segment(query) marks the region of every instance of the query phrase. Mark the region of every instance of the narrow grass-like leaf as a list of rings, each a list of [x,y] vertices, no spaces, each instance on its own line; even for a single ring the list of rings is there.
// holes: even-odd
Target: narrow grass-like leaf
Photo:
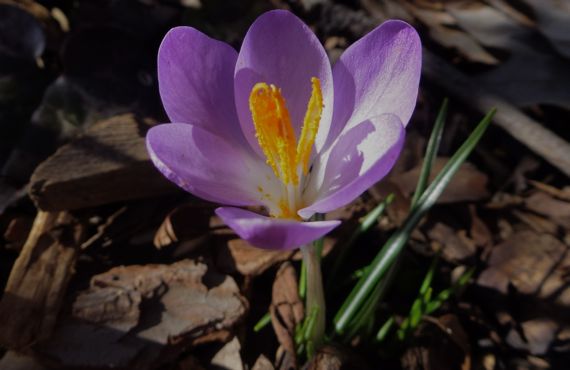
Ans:
[[[306,296],[307,284],[307,271],[306,267],[305,262],[306,261],[302,260],[300,269],[298,292],[301,299],[304,300]]]
[[[393,316],[390,316],[381,327],[376,336],[376,341],[379,342],[383,342],[386,338],[390,332],[395,323],[395,320]]]
[[[432,166],[437,155],[442,136],[448,108],[448,99],[446,98],[443,102],[438,114],[428,142],[421,171],[411,204],[411,209],[414,210],[420,195],[424,192],[430,177]],[[394,263],[390,268],[389,272],[383,279],[388,281],[382,284],[382,289],[375,289],[364,306],[355,316],[350,325],[350,331],[354,333],[362,328],[366,322],[374,321],[366,318],[365,314],[372,314],[374,310],[366,307],[376,307],[390,285],[393,278],[397,274],[399,263]],[[369,224],[372,225],[381,213],[374,215],[374,211],[361,223],[361,229],[367,229]],[[358,228],[351,238],[348,244],[352,244],[361,233]],[[335,262],[335,268],[339,266],[344,257],[343,253],[342,258],[338,258]],[[390,194],[391,198],[387,200],[389,204],[392,200],[394,194]],[[353,334],[348,333],[345,337],[352,337]],[[347,248],[342,251],[346,252]],[[362,270],[366,271],[367,267]],[[336,269],[332,270],[336,273]]]
[[[452,294],[456,294],[460,290],[465,287],[471,278],[476,268],[471,268],[461,276],[455,284],[451,287],[442,291],[432,300],[427,304],[425,310],[425,314],[430,314],[437,310],[442,304],[450,298]]]
[[[253,330],[257,333],[258,332],[260,331],[271,322],[271,315],[268,311],[255,325]]]
[[[396,275],[400,264],[397,260],[392,267],[376,286],[374,290],[366,302],[362,307],[355,315],[349,326],[348,332],[345,336],[346,339],[352,338],[355,334],[359,332],[366,335],[370,334],[372,330],[372,325],[370,325],[370,333],[362,332],[368,323],[374,323],[374,315],[375,309],[380,301],[384,296]],[[365,274],[369,266],[363,269]]]
[[[445,98],[439,111],[427,145],[423,163],[421,171],[411,203],[412,210],[416,206],[419,199],[427,187],[433,164],[437,155],[443,132],[448,109],[448,99]]]
[[[425,296],[431,286],[436,269],[438,261],[439,259],[437,254],[433,259],[428,270],[420,288],[419,293],[420,296]]]
[[[380,203],[372,210],[361,219],[359,225],[345,244],[340,247],[340,252],[335,259],[329,272],[329,276],[333,277],[337,275],[340,268],[345,259],[348,252],[360,236],[365,233],[374,225],[394,199],[394,194],[391,193]],[[328,279],[327,289],[330,289],[332,285],[333,279]]]
[[[475,147],[488,127],[495,112],[493,110],[486,115],[459,149],[448,162],[434,180],[420,197],[416,206],[406,220],[401,229],[392,236],[373,261],[368,272],[357,284],[336,314],[334,321],[336,333],[343,335],[351,319],[366,301],[374,290],[379,281],[396,259],[407,242],[411,233],[424,215],[435,203],[462,164]]]

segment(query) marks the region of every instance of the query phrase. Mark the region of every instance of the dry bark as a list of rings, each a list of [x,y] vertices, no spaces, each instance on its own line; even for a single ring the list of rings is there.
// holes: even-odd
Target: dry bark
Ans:
[[[144,137],[151,124],[146,120],[137,119],[133,115],[127,114],[96,123],[87,130],[85,134],[58,149],[57,152],[37,167],[31,178],[30,195],[38,208],[49,211],[80,209],[125,200],[143,198],[176,191],[176,187],[169,182],[155,169],[150,160],[146,149]]]
[[[124,368],[151,369],[175,358],[189,346],[231,338],[233,326],[243,318],[249,306],[232,277],[209,270],[207,265],[190,260],[183,260],[170,265],[136,265],[115,267],[105,273],[94,276],[91,281],[91,287],[77,295],[70,313],[62,317],[52,337],[35,348],[39,354],[54,361],[51,365],[55,367],[88,368]]]
[[[492,121],[516,139],[568,176],[570,176],[570,144],[560,137],[524,113],[506,100],[494,94],[479,87],[476,82],[454,68],[438,56],[424,49],[423,60],[423,72],[426,77],[443,88],[453,96],[483,113],[487,112],[494,108],[498,109]]]
[[[273,327],[280,345],[276,358],[280,368],[296,367],[296,354],[294,337],[296,328],[302,321],[304,317],[304,307],[298,292],[297,278],[294,267],[287,261],[281,267],[277,273],[273,286],[272,293],[272,302],[270,308]]]
[[[52,332],[69,280],[72,275],[77,255],[77,247],[84,236],[84,228],[76,223],[71,215],[66,212],[44,212],[40,211],[35,220],[29,236],[20,254],[13,267],[0,304],[0,321],[3,325],[0,334],[0,346],[11,348],[22,348],[49,337]]]

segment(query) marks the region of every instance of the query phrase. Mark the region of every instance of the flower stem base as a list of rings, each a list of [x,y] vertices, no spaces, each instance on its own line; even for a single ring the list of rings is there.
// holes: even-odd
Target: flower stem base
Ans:
[[[307,287],[306,296],[306,311],[307,329],[305,332],[305,338],[309,355],[321,345],[324,340],[326,311],[320,263],[320,258],[315,245],[312,244],[301,247],[301,249],[306,268]]]

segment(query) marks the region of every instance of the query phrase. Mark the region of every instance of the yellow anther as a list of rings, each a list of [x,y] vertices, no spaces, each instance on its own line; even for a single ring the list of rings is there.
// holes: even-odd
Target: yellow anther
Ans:
[[[273,85],[261,82],[254,85],[249,98],[249,104],[258,142],[267,160],[268,165],[272,168],[275,174],[286,185],[290,184],[299,185],[298,166],[302,165],[303,174],[307,175],[312,149],[318,130],[323,107],[323,101],[319,78],[311,78],[312,92],[307,108],[299,142],[297,143],[294,130],[291,124],[289,113],[280,89]],[[284,215],[290,212],[281,207]]]
[[[271,167],[276,175],[286,184],[298,184],[298,177],[296,167],[296,140],[294,131],[290,121],[290,117],[280,90],[276,86],[263,83],[257,83],[253,88],[250,95],[249,104],[255,128],[257,138],[260,146],[267,159],[267,162]]]
[[[311,81],[312,85],[312,93],[307,108],[301,134],[297,148],[296,157],[296,164],[303,164],[303,174],[307,175],[309,167],[309,163],[312,149],[318,130],[323,108],[323,101],[319,78],[312,77]]]

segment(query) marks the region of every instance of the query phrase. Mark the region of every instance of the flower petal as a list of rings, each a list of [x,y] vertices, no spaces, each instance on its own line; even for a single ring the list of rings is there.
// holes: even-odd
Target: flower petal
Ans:
[[[303,222],[287,219],[282,219],[272,218],[254,213],[243,209],[228,207],[216,208],[216,214],[243,239],[260,248],[278,250],[283,250],[297,248],[309,243],[325,235],[340,224],[339,220],[329,221]]]
[[[233,205],[262,205],[259,187],[268,187],[267,181],[273,178],[269,168],[256,156],[248,149],[234,145],[224,139],[200,127],[191,124],[171,123],[156,126],[150,129],[146,137],[147,148],[154,164],[168,179],[184,189],[201,198],[215,202]]]
[[[273,84],[282,89],[282,93],[289,111],[292,125],[298,138],[311,94],[311,77],[317,77],[320,81],[324,104],[320,125],[315,144],[318,152],[327,138],[332,114],[333,100],[332,71],[325,50],[313,32],[303,22],[290,12],[279,10],[274,10],[263,14],[252,24],[245,37],[236,65],[234,86],[237,111],[243,132],[251,146],[260,154],[262,153],[256,138],[249,105],[249,96],[254,85],[259,82]]]
[[[347,204],[353,200],[375,183],[385,176],[396,162],[403,145],[405,134],[405,129],[398,117],[392,114],[386,114],[365,121],[344,132],[333,145],[314,170],[316,179],[311,180],[318,183],[318,177],[323,178],[316,187],[318,191],[315,203],[301,210],[297,213],[304,218],[310,217],[316,212],[325,213]]]
[[[233,74],[237,58],[237,52],[230,46],[222,42],[210,38],[194,28],[188,27],[176,27],[169,31],[162,42],[158,55],[158,72],[159,88],[164,108],[172,122],[190,123],[201,127],[229,140],[236,140],[244,142],[243,135],[239,127],[234,101],[233,86]]]
[[[397,115],[404,126],[408,123],[416,103],[421,70],[421,42],[415,29],[403,21],[393,20],[384,23],[356,42],[343,53],[333,68],[333,72],[335,95],[335,108],[331,132],[332,139],[345,128],[349,129],[355,125],[369,118],[388,113]]]

